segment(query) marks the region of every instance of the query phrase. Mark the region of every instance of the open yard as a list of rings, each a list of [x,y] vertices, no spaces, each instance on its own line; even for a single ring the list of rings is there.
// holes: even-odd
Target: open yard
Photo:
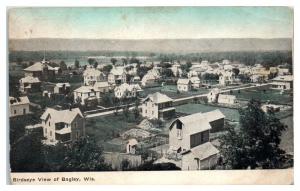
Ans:
[[[236,90],[232,91],[232,95],[236,95],[237,98],[242,100],[246,100],[255,99],[260,100],[263,102],[270,101],[274,103],[288,104],[292,104],[293,102],[293,98],[290,92],[285,92],[282,94],[281,95],[280,90],[275,90],[271,89],[267,86],[263,87],[255,87],[247,89],[239,90],[241,91]]]

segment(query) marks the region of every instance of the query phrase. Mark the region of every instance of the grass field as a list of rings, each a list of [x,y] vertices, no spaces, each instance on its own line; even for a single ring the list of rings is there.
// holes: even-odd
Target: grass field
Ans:
[[[191,114],[199,112],[207,112],[212,111],[218,109],[224,114],[227,119],[235,121],[239,121],[239,115],[238,110],[234,109],[225,108],[212,106],[208,105],[198,104],[184,104],[186,105],[182,105],[176,106],[176,111],[179,112],[189,114]]]
[[[114,115],[109,115],[92,118],[88,118],[86,121],[86,132],[88,136],[93,137],[97,140],[97,143],[102,143],[105,141],[107,141],[117,137],[123,132],[130,129],[135,127],[136,123],[130,120],[129,121],[121,114],[120,114],[116,116]],[[131,113],[129,118],[133,117]]]
[[[237,95],[235,96],[239,99],[246,100],[255,99],[260,100],[263,102],[270,101],[274,103],[291,104],[292,104],[293,101],[293,97],[287,92],[282,93],[284,94],[280,94],[280,91],[271,89],[268,87],[253,87],[255,88],[243,89],[245,90],[240,90],[240,94],[237,90],[232,92],[232,95]]]

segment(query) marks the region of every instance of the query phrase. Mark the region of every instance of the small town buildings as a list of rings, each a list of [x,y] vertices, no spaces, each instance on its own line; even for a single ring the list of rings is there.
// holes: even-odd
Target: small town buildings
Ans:
[[[272,89],[285,90],[289,90],[293,88],[293,76],[291,75],[287,75],[283,76],[278,76],[272,79],[271,86]]]
[[[170,118],[174,116],[175,116],[175,107],[173,107],[173,99],[170,98],[166,95],[156,92],[156,93],[148,95],[143,101],[142,104],[142,116],[147,118],[150,119],[160,119],[162,120]]]
[[[101,91],[97,89],[96,89],[92,86],[82,86],[74,90],[74,103],[78,103],[78,102],[82,105],[88,105],[88,103],[91,103],[98,104],[101,98]]]
[[[119,84],[126,83],[126,73],[124,67],[117,67],[113,66],[113,67],[109,74],[108,75],[108,83],[114,85]]]
[[[225,72],[221,72],[221,74],[219,76],[219,84],[223,86],[226,86],[234,83],[235,81],[235,77],[233,72],[223,71]]]
[[[289,69],[288,68],[284,68],[278,67],[277,66],[278,76],[290,75]]]
[[[27,76],[25,77],[24,77],[19,80],[19,84],[20,86],[19,88],[22,93],[35,92],[39,92],[41,89],[41,82],[37,77]]]
[[[95,82],[95,85],[94,83],[93,87],[95,91],[99,91],[101,93],[108,93],[111,87],[107,81],[103,81],[101,82]]]
[[[131,83],[140,83],[141,79],[139,76],[135,76],[131,79]]]
[[[55,144],[58,142],[72,142],[77,140],[85,136],[85,121],[84,117],[79,108],[75,108],[64,110],[58,110],[51,108],[47,108],[46,110],[41,117],[43,129],[43,134],[46,139],[45,143],[48,144]]]
[[[97,82],[101,82],[106,80],[105,74],[97,69],[93,68],[87,68],[83,73],[84,81],[84,85],[93,85]]]
[[[220,118],[224,119],[224,115],[219,111],[214,111],[206,113],[197,113],[175,119],[169,126],[169,140],[170,150],[181,155],[181,170],[193,170],[208,169],[212,168],[217,164],[218,156],[219,151],[211,144],[210,139],[210,130],[212,129],[212,125],[216,126],[217,125],[224,126],[224,122],[223,124],[219,122]]]
[[[50,62],[45,60],[45,57],[42,61],[34,63],[34,64],[24,69],[25,75],[25,77],[32,76],[30,77],[35,77],[41,80],[46,80],[55,76],[55,73],[56,69],[55,69],[49,65],[50,63]]]
[[[191,91],[192,84],[190,80],[188,79],[178,79],[177,84],[177,90],[181,92],[186,92]]]
[[[190,78],[189,78],[191,82],[192,88],[197,89],[201,87],[201,82],[198,76],[194,76]]]
[[[207,95],[207,98],[209,103],[216,103],[218,101],[218,97],[221,92],[221,90],[217,88],[212,89]]]
[[[132,98],[137,96],[138,92],[142,91],[141,87],[137,84],[130,84],[124,83],[118,86],[114,89],[115,97],[119,98],[117,99],[126,98]]]
[[[54,91],[52,91],[56,94],[68,94],[70,91],[70,84],[68,83],[57,83],[54,88]]]
[[[25,97],[9,97],[9,106],[10,114],[9,116],[11,117],[25,115],[31,112],[29,108],[30,102],[27,96],[23,96]]]
[[[225,104],[232,105],[238,102],[237,101],[237,100],[235,95],[231,95],[219,94],[218,99],[218,103],[221,104]]]
[[[148,74],[148,73],[144,75],[141,81],[142,86],[150,86],[154,84],[156,79],[152,74]]]
[[[128,140],[128,142],[126,146],[126,153],[133,154],[137,153],[136,152],[136,150],[138,143],[139,142],[135,139],[132,139]]]

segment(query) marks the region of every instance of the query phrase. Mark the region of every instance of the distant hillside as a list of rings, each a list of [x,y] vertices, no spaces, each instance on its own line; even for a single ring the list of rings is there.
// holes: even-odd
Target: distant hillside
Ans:
[[[254,38],[240,39],[169,39],[161,40],[157,39],[149,40],[130,40],[88,39],[51,39],[43,38],[37,39],[13,39],[9,40],[9,51],[37,51],[41,50],[52,51],[142,51],[151,52],[174,53],[214,52],[235,51],[263,51],[286,50],[292,50],[292,39],[283,38],[277,39],[258,39]]]

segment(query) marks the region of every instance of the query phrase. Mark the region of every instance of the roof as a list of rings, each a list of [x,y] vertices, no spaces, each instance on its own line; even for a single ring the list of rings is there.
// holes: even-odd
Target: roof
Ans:
[[[293,81],[293,76],[291,75],[286,75],[284,76],[278,76],[272,79],[274,81],[284,81],[288,82]]]
[[[30,102],[27,96],[23,96],[25,97],[16,97],[18,98],[13,97],[9,97],[10,106],[11,105],[16,105],[29,104]]]
[[[190,134],[194,134],[200,132],[202,132],[208,130],[212,128],[210,124],[210,122],[212,122],[216,120],[221,119],[225,117],[222,112],[219,109],[204,113],[198,112],[200,113],[196,113],[182,117],[178,118],[172,122],[169,128],[171,130],[173,126],[172,124],[176,121],[178,120],[182,123],[189,133]]]
[[[109,87],[109,83],[105,81],[103,82],[97,82],[94,84],[94,88],[98,88]]]
[[[56,123],[57,123],[61,122],[70,124],[75,118],[78,115],[82,117],[83,119],[83,116],[79,108],[74,108],[70,110],[69,109],[65,110],[58,110],[51,108],[47,108],[46,110],[40,118],[43,120],[46,120],[48,116],[49,115],[50,115],[52,120]]]
[[[219,97],[217,98],[222,99],[236,99],[236,97],[237,96],[233,95],[219,94]]]
[[[98,91],[96,89],[95,90],[93,86],[82,86],[74,90],[74,92],[86,93],[94,91]]]
[[[177,84],[182,84],[186,85],[190,83],[190,79],[178,79]]]
[[[123,74],[124,72],[124,67],[113,67],[110,72],[110,74],[112,74],[116,76],[119,76]]]
[[[63,87],[65,84],[66,87],[70,87],[70,83],[57,83],[56,86],[59,87]]]
[[[37,71],[42,71],[44,67],[46,67],[50,70],[55,70],[53,67],[46,65],[50,63],[44,59],[40,62],[37,62],[30,66],[24,69],[24,71],[32,71],[30,72]]]
[[[126,91],[130,91],[130,92],[135,90],[137,91],[141,90],[141,87],[137,84],[130,84],[125,83],[121,84],[122,85],[116,87],[115,90],[115,91],[119,91],[118,90],[123,92]]]
[[[199,77],[195,76],[194,76],[190,78],[190,81],[193,83],[200,83],[200,81]]]
[[[23,83],[39,83],[40,81],[37,77],[27,76],[25,77],[20,79],[20,82]]]
[[[138,143],[139,142],[135,139],[130,139],[129,141],[128,139],[128,144],[131,145],[137,145]]]
[[[100,76],[102,74],[103,76],[102,72],[94,68],[87,68],[85,71],[84,69],[83,76]]]
[[[163,103],[173,101],[173,99],[172,99],[166,95],[164,94],[162,94],[158,92],[156,92],[156,93],[148,95],[145,99],[144,101],[148,100],[146,99],[150,99],[155,103]]]
[[[190,152],[181,153],[184,154],[182,155],[190,153],[194,155],[196,157],[194,158],[199,158],[201,160],[205,159],[211,156],[215,155],[219,153],[219,150],[213,146],[211,142],[206,142],[206,143],[199,145],[189,150]]]
[[[71,133],[71,128],[67,127],[65,127],[59,130],[54,131],[59,134],[66,134]]]

